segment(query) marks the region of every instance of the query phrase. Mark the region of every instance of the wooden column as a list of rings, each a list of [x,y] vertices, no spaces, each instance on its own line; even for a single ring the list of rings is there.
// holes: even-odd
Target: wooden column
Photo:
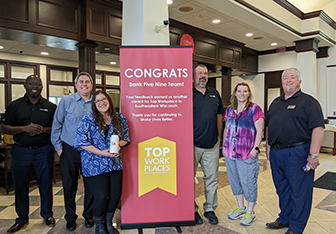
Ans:
[[[79,72],[83,72],[81,71],[87,72],[91,75],[94,81],[95,81],[95,74],[96,68],[95,70],[96,64],[95,53],[95,49],[98,45],[93,41],[84,41],[76,44],[79,50]]]
[[[222,74],[222,95],[221,93],[223,104],[225,108],[230,105],[231,89],[231,77],[232,69],[227,67],[222,67],[222,69],[220,70]]]

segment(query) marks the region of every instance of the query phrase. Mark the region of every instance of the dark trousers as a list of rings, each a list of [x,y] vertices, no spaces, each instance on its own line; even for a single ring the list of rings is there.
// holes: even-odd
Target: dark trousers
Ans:
[[[306,225],[310,215],[312,202],[314,179],[314,170],[310,170],[308,173],[302,172],[302,168],[307,162],[310,147],[310,143],[306,144],[292,148],[278,150],[273,148],[270,149],[270,160],[273,179],[279,199],[280,212],[277,221],[289,227],[289,230],[295,233],[302,233]]]
[[[62,178],[64,198],[65,208],[66,213],[65,218],[67,222],[75,222],[77,218],[76,209],[76,194],[78,186],[78,181],[79,175],[81,168],[81,159],[80,152],[75,149],[71,146],[63,142],[63,151],[60,157],[60,165]],[[86,177],[83,178],[84,184],[84,210],[82,214],[84,218],[92,218],[93,216],[92,212],[93,196],[91,192],[86,183]]]
[[[121,196],[122,190],[122,171],[114,171],[91,177],[87,177],[87,184],[89,185],[90,189],[93,193],[94,198],[93,213],[95,217],[100,217],[106,214],[106,212],[115,212],[116,209]]]
[[[29,189],[30,177],[33,167],[37,177],[37,181],[40,194],[40,199],[41,205],[40,210],[40,214],[44,219],[53,215],[52,209],[53,201],[52,187],[53,165],[53,155],[54,149],[51,144],[46,145],[37,149],[30,149],[14,144],[11,150],[12,160],[11,168],[15,190],[15,207],[18,217],[15,222],[22,223],[28,223],[29,207]]]

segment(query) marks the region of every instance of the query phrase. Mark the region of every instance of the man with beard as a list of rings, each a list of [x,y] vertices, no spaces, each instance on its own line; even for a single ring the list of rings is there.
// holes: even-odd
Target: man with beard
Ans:
[[[28,224],[29,206],[29,188],[31,169],[34,168],[36,174],[40,195],[41,204],[40,213],[44,220],[46,225],[51,226],[55,226],[55,221],[52,210],[53,201],[52,186],[53,164],[53,155],[54,149],[50,141],[50,132],[56,105],[41,97],[42,86],[42,80],[36,75],[29,75],[26,79],[24,86],[26,93],[23,97],[12,102],[7,106],[5,114],[5,120],[1,127],[3,133],[14,135],[14,139],[15,143],[11,149],[12,159],[11,169],[15,190],[15,207],[18,218],[16,218],[15,223],[7,232],[16,232]]]
[[[289,227],[285,234],[301,234],[304,230],[310,215],[312,202],[314,179],[314,170],[320,165],[318,155],[323,137],[324,127],[324,119],[320,105],[316,99],[309,95],[302,92],[300,86],[302,82],[300,72],[295,68],[287,68],[282,74],[282,86],[285,93],[273,101],[268,110],[266,126],[266,154],[270,162],[274,184],[279,198],[279,204],[280,210],[279,217],[273,222],[265,224],[269,229],[279,229]],[[309,163],[309,167],[303,170],[303,166]]]
[[[93,87],[93,81],[91,76],[86,72],[80,72],[76,77],[74,81],[77,92],[73,94],[63,97],[56,110],[52,127],[51,137],[51,141],[54,146],[57,153],[60,157],[60,165],[62,178],[64,197],[65,208],[66,212],[65,216],[66,222],[66,228],[70,231],[74,231],[76,228],[77,213],[76,215],[76,195],[78,184],[78,179],[81,168],[81,153],[74,148],[74,144],[78,125],[85,114],[91,111],[92,100],[92,96],[91,92]],[[93,203],[93,197],[92,193],[88,187],[86,182],[86,178],[84,176],[84,205],[83,216],[85,219],[85,224],[86,228],[90,228],[94,225],[92,205]]]
[[[217,90],[208,86],[207,87],[208,75],[208,71],[206,65],[200,64],[196,66],[194,73],[193,104],[194,139],[194,176],[196,172],[199,162],[204,173],[203,181],[204,179],[205,195],[206,200],[203,205],[204,211],[204,215],[212,225],[218,224],[218,219],[214,211],[218,207],[217,194],[218,178],[219,156],[219,150],[220,138],[222,134],[222,128],[223,124],[222,115],[224,113],[224,109],[221,98]],[[195,201],[195,220],[196,224],[202,224],[203,221],[198,212],[198,207]]]

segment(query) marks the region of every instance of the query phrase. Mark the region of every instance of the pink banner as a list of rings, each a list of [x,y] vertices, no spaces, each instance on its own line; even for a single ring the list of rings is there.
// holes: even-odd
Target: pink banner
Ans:
[[[121,113],[125,115],[128,121],[130,132],[131,144],[123,149],[123,156],[124,169],[121,218],[122,227],[139,226],[143,227],[166,223],[174,223],[189,222],[194,220],[194,190],[193,157],[192,78],[192,47],[120,47]]]

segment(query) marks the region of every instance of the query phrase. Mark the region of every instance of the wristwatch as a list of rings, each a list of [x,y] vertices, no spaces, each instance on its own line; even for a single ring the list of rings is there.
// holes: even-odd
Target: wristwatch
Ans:
[[[258,151],[259,154],[260,152],[260,151],[259,147],[255,146],[254,148],[257,152]]]
[[[320,156],[316,154],[309,154],[309,155],[312,159],[317,158]]]

